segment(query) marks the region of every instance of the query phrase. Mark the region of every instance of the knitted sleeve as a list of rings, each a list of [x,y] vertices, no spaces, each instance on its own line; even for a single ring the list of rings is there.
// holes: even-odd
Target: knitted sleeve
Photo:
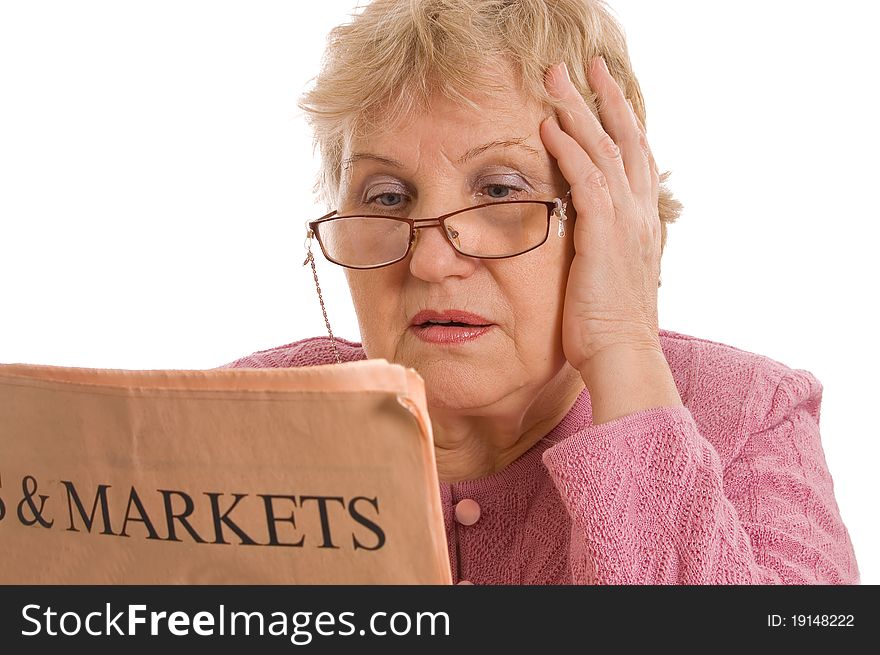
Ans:
[[[811,373],[798,369],[786,374],[775,391],[768,415],[751,431],[739,453],[723,471],[719,455],[699,431],[690,410],[683,406],[652,408],[584,429],[546,450],[542,458],[572,518],[569,564],[577,584],[858,584],[859,572],[850,538],[840,516],[820,440],[819,419],[822,385]]]

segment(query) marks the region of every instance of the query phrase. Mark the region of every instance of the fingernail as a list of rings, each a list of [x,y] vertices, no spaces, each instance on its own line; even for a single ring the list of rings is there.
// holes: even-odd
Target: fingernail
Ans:
[[[568,71],[567,66],[564,61],[559,64],[561,73],[565,82],[570,83],[571,79]]]
[[[605,57],[599,56],[600,64],[605,73],[610,75],[610,73],[606,62],[604,58]]]
[[[626,100],[630,107],[633,114],[635,114],[635,113],[632,101],[628,98]]]
[[[558,126],[555,120],[550,115],[541,121],[541,126],[548,126],[552,130],[557,128]]]

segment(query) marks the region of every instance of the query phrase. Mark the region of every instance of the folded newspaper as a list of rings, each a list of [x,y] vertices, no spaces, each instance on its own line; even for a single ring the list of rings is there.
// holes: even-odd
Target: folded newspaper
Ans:
[[[451,584],[451,578],[424,382],[415,371],[379,358],[339,364],[285,369],[119,370],[2,363],[0,372],[0,584]]]

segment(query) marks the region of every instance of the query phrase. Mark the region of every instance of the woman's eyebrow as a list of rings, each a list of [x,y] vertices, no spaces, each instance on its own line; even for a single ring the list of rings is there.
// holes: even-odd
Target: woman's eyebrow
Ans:
[[[458,160],[457,164],[464,164],[488,150],[498,147],[506,148],[513,147],[520,149],[533,157],[540,159],[544,159],[544,154],[540,151],[526,144],[527,137],[520,137],[520,138],[501,140],[496,140],[470,149]]]
[[[361,160],[374,160],[392,167],[401,169],[404,168],[403,164],[393,159],[371,153],[354,153],[353,155],[343,160],[342,165],[343,169],[347,169],[354,163]]]

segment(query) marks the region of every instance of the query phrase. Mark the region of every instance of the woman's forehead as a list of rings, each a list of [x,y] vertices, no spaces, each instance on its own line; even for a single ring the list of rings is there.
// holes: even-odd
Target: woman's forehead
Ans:
[[[359,161],[373,160],[393,166],[413,147],[424,149],[443,149],[447,157],[463,164],[489,149],[502,147],[528,156],[540,156],[544,150],[539,134],[540,122],[550,113],[536,102],[515,91],[474,100],[476,106],[469,107],[443,97],[415,116],[393,123],[375,124],[368,134],[353,136],[346,144],[342,162],[345,168]],[[401,153],[401,157],[395,157],[392,153]]]

